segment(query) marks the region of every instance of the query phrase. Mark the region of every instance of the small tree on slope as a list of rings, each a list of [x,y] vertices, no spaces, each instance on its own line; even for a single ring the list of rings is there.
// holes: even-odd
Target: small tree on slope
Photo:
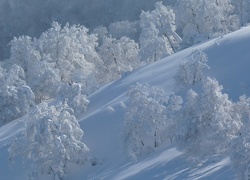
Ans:
[[[104,65],[105,73],[106,71],[104,78],[103,76],[103,81],[109,82],[119,78],[121,77],[123,73],[130,71],[140,66],[138,55],[139,48],[137,43],[136,43],[132,40],[126,37],[121,37],[121,38],[116,40],[116,39],[111,37],[103,36],[102,39],[102,45],[98,48],[98,52],[103,61]]]
[[[209,69],[209,67],[207,64],[208,59],[206,54],[203,52],[199,50],[196,50],[189,56],[185,59],[180,62],[179,68],[177,73],[175,77],[177,84],[183,86],[194,85],[198,83],[203,80],[203,73],[204,69]]]
[[[85,144],[81,142],[83,132],[80,128],[77,119],[71,114],[71,110],[66,104],[57,106],[51,106],[49,107],[46,103],[42,103],[33,111],[28,115],[26,124],[25,128],[20,137],[15,140],[9,149],[9,155],[11,160],[18,155],[29,160],[33,161],[32,171],[30,175],[30,179],[35,178],[45,174],[53,176],[55,180],[63,179],[66,173],[68,166],[72,163],[81,164],[85,163],[88,159],[88,152],[89,150]]]
[[[168,131],[172,124],[171,117],[172,119],[172,113],[177,111],[179,109],[181,102],[178,97],[174,96],[170,99],[174,100],[175,98],[175,103],[171,104],[172,101],[168,101],[168,99],[164,91],[157,87],[137,83],[136,85],[132,86],[128,92],[129,99],[130,105],[125,115],[124,125],[123,140],[125,149],[130,157],[136,158],[144,155],[151,152],[161,144],[166,142],[167,138],[171,138],[171,133]],[[170,137],[165,137],[167,133]]]

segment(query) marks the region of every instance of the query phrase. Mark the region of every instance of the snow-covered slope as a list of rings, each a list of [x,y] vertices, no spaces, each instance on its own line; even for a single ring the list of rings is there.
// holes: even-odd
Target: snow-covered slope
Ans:
[[[238,31],[193,47],[189,48],[157,62],[153,64],[143,67],[125,75],[119,80],[109,84],[89,96],[90,103],[87,111],[80,120],[80,124],[85,133],[83,141],[90,148],[92,155],[98,159],[98,165],[79,169],[74,168],[69,173],[67,179],[75,180],[90,179],[115,179],[197,179],[234,179],[234,174],[230,167],[229,157],[215,156],[205,163],[196,164],[191,161],[192,157],[180,152],[171,144],[165,146],[153,153],[136,161],[128,159],[122,152],[121,137],[123,115],[125,111],[124,106],[126,103],[126,92],[129,86],[138,82],[143,82],[163,87],[167,94],[174,92],[179,93],[175,85],[174,77],[178,68],[179,62],[187,57],[195,50],[200,49],[207,54],[210,69],[204,73],[211,77],[215,77],[224,87],[224,92],[228,93],[230,98],[235,100],[242,94],[250,95],[250,74],[249,70],[250,64],[250,53],[249,49],[250,45],[250,27],[246,27]],[[7,151],[8,146],[4,146],[22,129],[22,118],[0,128],[0,180],[17,179],[22,179],[26,173],[21,162],[18,162],[11,167],[8,162]]]

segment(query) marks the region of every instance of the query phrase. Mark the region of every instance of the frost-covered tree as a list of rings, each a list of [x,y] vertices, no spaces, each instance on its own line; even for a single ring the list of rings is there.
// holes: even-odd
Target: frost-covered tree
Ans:
[[[152,22],[155,22],[155,24],[157,28],[159,31],[159,35],[161,35],[162,36],[164,40],[168,42],[174,54],[177,51],[180,44],[182,40],[176,32],[175,15],[174,11],[170,8],[172,7],[167,7],[162,4],[162,2],[157,2],[155,5],[155,10],[151,12],[154,19]]]
[[[230,157],[232,164],[233,167],[238,176],[238,179],[249,179],[250,175],[250,135],[249,131],[250,119],[250,98],[245,96],[241,96],[239,101],[235,104],[235,108],[236,112],[240,114],[241,116],[242,127],[241,127],[240,131],[235,139],[232,140],[230,144]]]
[[[177,0],[176,3],[176,23],[178,27],[178,31],[180,31],[182,35],[183,43],[184,47],[192,45],[211,38],[220,35],[230,32],[239,28],[238,17],[232,14],[233,12],[233,6],[231,5],[229,0]]]
[[[140,16],[140,21],[141,33],[139,38],[140,52],[141,60],[149,63],[154,62],[168,55],[175,53],[178,49],[180,42],[181,44],[181,39],[176,32],[175,19],[175,15],[172,9],[169,7],[164,6],[160,1],[155,4],[155,10],[146,12],[143,11]]]
[[[98,86],[97,82],[99,77],[102,72],[102,62],[95,50],[97,46],[97,39],[96,35],[88,35],[88,29],[83,26],[74,25],[70,27],[68,24],[63,27],[58,23],[54,22],[51,28],[41,35],[38,41],[33,41],[37,47],[39,52],[43,53],[50,56],[51,60],[55,65],[55,68],[59,70],[59,74],[61,78],[62,82],[71,83],[80,83],[84,89],[88,93],[89,93]],[[85,85],[88,84],[88,87]]]
[[[34,94],[30,88],[26,84],[25,79],[25,75],[23,70],[20,66],[14,65],[9,68],[5,69],[4,70],[1,66],[0,69],[0,125],[2,125],[13,120],[23,116],[29,112],[32,107],[33,107],[35,102],[35,98]]]
[[[250,123],[250,98],[245,95],[241,95],[243,96],[240,96],[239,100],[235,105],[235,109],[237,113],[241,114],[242,121],[245,125],[246,124]]]
[[[51,176],[56,180],[63,179],[70,164],[82,164],[87,162],[89,157],[89,149],[82,141],[83,132],[81,129],[75,116],[71,114],[72,110],[65,104],[54,106],[49,106],[45,103],[41,103],[38,107],[28,114],[25,126],[20,136],[16,138],[9,149],[9,156],[12,161],[17,156],[21,156],[25,160],[29,160],[32,162],[30,166],[31,170],[30,177],[31,179],[46,175]]]
[[[60,83],[66,83],[70,84],[74,82],[81,84],[86,94],[95,90],[99,85],[98,81],[102,75],[102,69],[103,67],[102,62],[95,50],[97,43],[97,39],[96,35],[88,35],[88,29],[83,26],[76,26],[78,25],[69,26],[68,24],[63,27],[57,23],[52,23],[52,27],[45,32],[37,39],[32,39],[28,37],[19,37],[11,41],[11,53],[10,62],[13,62],[21,66],[25,70],[27,84],[32,88],[36,95],[37,99],[41,99],[55,97],[55,93]]]
[[[171,144],[172,143],[176,134],[176,125],[177,125],[176,121],[176,117],[177,117],[179,113],[182,108],[182,106],[183,100],[181,96],[174,95],[170,95],[168,101],[164,105],[166,108],[166,113],[165,111],[166,118],[167,120],[165,129],[164,134],[165,134],[164,141],[166,141],[166,139],[170,139]]]
[[[229,100],[228,95],[222,93],[222,85],[221,87],[215,79],[207,78],[203,85],[203,91],[200,95],[191,90],[188,94],[187,101],[182,110],[177,120],[178,120],[176,141],[178,146],[185,151],[196,154],[197,156],[204,157],[212,153],[219,153],[227,151],[228,147],[228,143],[238,134],[241,126],[241,121],[240,116],[235,110],[233,102]]]
[[[186,59],[182,60],[180,63],[178,71],[175,77],[177,84],[183,86],[194,85],[203,80],[203,73],[204,69],[209,69],[209,67],[207,64],[208,59],[206,54],[203,52],[199,50],[195,50],[190,56],[186,57]]]
[[[202,115],[204,120],[216,130],[214,131],[210,131],[209,134],[211,138],[215,138],[220,141],[222,140],[222,145],[226,142],[227,142],[235,136],[237,135],[242,124],[241,121],[240,115],[236,112],[235,111],[234,104],[229,98],[227,94],[223,93],[222,92],[223,88],[215,79],[207,78],[207,79],[203,86],[203,90],[201,102],[203,111]]]
[[[137,83],[137,84],[133,86],[129,89],[128,93],[130,104],[128,109],[125,115],[123,136],[124,140],[124,145],[128,155],[134,158],[145,155],[151,151],[161,143],[161,131],[165,124],[166,119],[165,114],[165,108],[162,104],[167,100],[167,98],[163,90],[156,87],[150,86],[146,84],[145,85]]]
[[[238,15],[240,24],[240,26],[244,26],[248,23],[250,22],[250,14],[249,16],[250,8],[250,1],[248,0],[242,0],[234,1],[232,0],[231,3],[235,8],[234,9],[235,14]]]
[[[127,111],[125,115],[123,137],[124,147],[129,156],[135,158],[142,156],[152,151],[163,143],[172,138],[172,132],[168,131],[173,127],[173,114],[180,109],[181,101],[180,97],[174,96],[168,99],[168,98],[163,90],[157,87],[146,84],[141,84],[137,83],[137,84],[131,87],[128,92],[129,100],[129,105]]]
[[[230,144],[230,159],[233,167],[237,175],[238,179],[244,179],[248,180],[250,176],[250,143],[249,124],[246,129],[244,126],[244,131],[242,131],[240,135],[237,138],[233,139],[231,143]]]
[[[85,111],[86,111],[89,101],[83,93],[83,91],[80,84],[77,84],[73,83],[72,85],[64,84],[61,85],[57,93],[57,100],[63,102],[67,102],[68,106],[74,110],[74,114],[77,118]]]
[[[43,54],[36,49],[33,42],[31,38],[26,36],[23,36],[18,38],[14,38],[11,42],[11,56],[8,62],[17,64],[21,66],[24,70],[25,76],[25,80],[34,93],[36,97],[36,102],[40,102],[43,99],[47,99],[55,96],[58,86],[61,80],[59,74],[59,70],[54,68],[54,63],[52,63],[50,57]]]
[[[198,100],[198,94],[192,90],[189,90],[187,93],[186,102],[183,107],[180,113],[176,118],[176,136],[175,140],[180,150],[191,149],[190,144],[196,142],[199,137],[198,136],[199,131],[198,131],[200,126],[201,116],[199,109],[197,108]]]
[[[102,41],[102,45],[98,48],[98,52],[103,61],[105,69],[105,76],[102,77],[106,79],[106,82],[114,80],[120,78],[122,74],[126,72],[131,71],[136,68],[140,66],[138,55],[139,48],[137,43],[135,43],[135,41],[130,39],[126,37],[122,37],[122,38],[116,40],[115,38],[104,36]]]

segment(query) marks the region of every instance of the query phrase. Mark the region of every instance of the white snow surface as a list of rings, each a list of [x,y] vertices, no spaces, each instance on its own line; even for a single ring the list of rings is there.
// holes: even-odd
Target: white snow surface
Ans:
[[[194,51],[199,49],[205,52],[208,57],[208,64],[211,68],[204,73],[211,77],[215,77],[224,88],[224,92],[229,94],[230,99],[237,100],[240,95],[245,94],[250,97],[250,53],[249,49],[250,45],[250,27],[245,27],[235,32],[189,48],[150,65],[143,67],[125,75],[120,79],[103,87],[89,96],[90,103],[87,110],[79,121],[84,133],[83,141],[89,148],[92,154],[99,162],[96,166],[72,168],[68,173],[66,179],[75,180],[120,180],[125,179],[132,180],[159,179],[174,180],[191,179],[189,180],[202,179],[235,179],[234,173],[231,169],[229,158],[221,155],[212,157],[207,161],[199,164],[195,163],[192,156],[181,152],[176,149],[173,144],[167,144],[156,151],[144,157],[135,160],[127,158],[122,149],[121,138],[123,116],[125,111],[127,97],[126,92],[130,85],[140,82],[162,87],[169,94],[173,93],[180,94],[183,92],[177,90],[174,79],[180,61],[189,56]],[[27,171],[26,166],[28,162],[24,162],[17,160],[15,164],[11,164],[8,159],[8,151],[9,144],[22,129],[25,118],[25,116],[0,128],[0,180],[25,180]]]

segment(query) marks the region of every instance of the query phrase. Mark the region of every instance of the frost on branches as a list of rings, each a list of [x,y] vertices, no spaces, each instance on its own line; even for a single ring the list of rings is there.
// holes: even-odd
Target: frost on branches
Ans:
[[[62,84],[59,88],[59,89],[57,93],[57,100],[62,102],[66,102],[70,108],[72,108],[74,112],[74,115],[78,118],[81,114],[87,110],[87,106],[89,103],[89,101],[83,93],[82,86],[79,84],[74,83],[70,85],[66,84]]]
[[[139,48],[137,42],[136,44],[134,40],[129,39],[129,38],[124,36],[119,39],[116,39],[111,37],[103,36],[102,39],[102,44],[98,49],[98,53],[102,59],[104,64],[105,74],[105,76],[101,79],[106,79],[102,81],[110,82],[114,80],[119,79],[124,73],[129,72],[136,68],[138,68],[140,64],[139,60],[138,55]]]
[[[77,120],[75,116],[71,115],[72,111],[66,104],[55,106],[49,106],[45,103],[41,103],[37,108],[28,115],[25,128],[21,135],[15,140],[9,149],[9,156],[12,161],[15,156],[20,156],[25,159],[30,160],[33,162],[31,165],[32,170],[30,174],[30,179],[35,178],[44,175],[53,176],[55,180],[63,179],[66,173],[68,166],[73,163],[76,164],[83,164],[87,162],[89,158],[88,154],[89,150],[85,144],[81,142],[83,134],[83,131],[81,130]]]
[[[207,64],[207,55],[203,52],[199,50],[196,50],[189,56],[185,59],[180,62],[179,68],[177,73],[175,77],[176,79],[177,84],[183,86],[194,85],[203,80],[203,72],[205,69],[209,69],[209,67]]]
[[[129,100],[129,105],[127,111],[125,115],[124,126],[123,138],[124,146],[126,152],[130,157],[135,158],[145,155],[151,152],[158,147],[163,143],[167,141],[167,135],[168,131],[172,124],[171,118],[173,117],[173,113],[179,110],[181,102],[180,97],[174,96],[169,100],[164,91],[157,87],[137,83],[137,84],[131,87],[128,92]]]
[[[176,5],[176,23],[180,32],[181,36],[183,40],[183,46],[188,47],[192,45],[217,36],[222,35],[240,28],[239,27],[239,22],[237,15],[233,14],[233,6],[231,5],[229,0],[177,0]]]
[[[242,124],[241,121],[240,116],[235,110],[233,102],[229,100],[228,95],[222,93],[222,85],[221,87],[215,79],[207,78],[203,85],[203,92],[200,94],[195,93],[193,90],[188,91],[187,100],[180,113],[177,122],[178,122],[177,127],[176,141],[179,148],[187,152],[195,154],[196,156],[205,157],[214,153],[219,153],[227,151],[229,142],[238,134]]]
[[[41,99],[55,98],[55,93],[60,83],[80,83],[86,94],[96,90],[99,84],[98,79],[100,79],[103,65],[101,60],[95,50],[97,43],[97,36],[88,34],[88,29],[83,26],[79,26],[75,25],[71,26],[67,25],[62,28],[58,23],[54,22],[51,28],[45,32],[37,39],[32,39],[29,37],[24,37],[14,38],[11,42],[11,53],[10,62],[20,65],[24,70],[27,83],[35,93],[37,101]]]
[[[155,10],[148,12],[142,12],[140,16],[140,21],[141,33],[139,38],[140,50],[140,54],[141,60],[147,63],[151,63],[176,52],[178,49],[180,42],[181,44],[181,39],[176,32],[175,19],[175,15],[173,11],[170,7],[166,7],[161,3],[159,2],[155,4]]]
[[[242,132],[239,136],[230,143],[230,159],[233,167],[239,179],[244,179],[248,180],[250,176],[250,144],[249,125],[247,131],[245,127],[245,131],[247,132]]]
[[[0,125],[2,125],[7,123],[13,120],[21,117],[28,113],[30,109],[34,106],[34,103],[35,97],[31,89],[26,85],[25,80],[24,82],[25,77],[23,69],[20,66],[14,65],[8,69],[4,69],[0,67]]]
[[[236,138],[231,141],[230,145],[230,159],[232,163],[232,165],[238,176],[238,179],[249,179],[250,177],[250,135],[249,131],[250,123],[250,98],[245,95],[241,96],[239,101],[235,105],[236,112],[238,112],[241,116],[242,126]]]

